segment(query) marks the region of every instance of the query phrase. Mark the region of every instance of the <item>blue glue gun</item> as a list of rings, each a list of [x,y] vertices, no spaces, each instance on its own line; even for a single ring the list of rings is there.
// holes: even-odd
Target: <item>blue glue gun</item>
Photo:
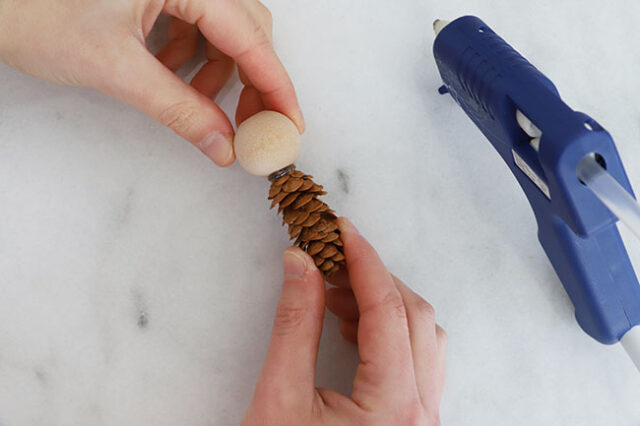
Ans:
[[[434,57],[444,84],[439,90],[440,94],[449,93],[488,139],[509,167],[527,196],[537,221],[539,240],[574,306],[576,319],[584,331],[598,341],[605,344],[616,343],[640,322],[640,286],[616,225],[618,218],[579,177],[579,167],[587,163],[609,177],[633,203],[632,189],[610,134],[588,115],[573,110],[563,102],[554,84],[477,17],[465,16],[451,22],[437,21],[433,24],[437,34],[433,48]],[[640,326],[633,331],[636,348],[640,336]],[[634,359],[638,365],[639,354]]]

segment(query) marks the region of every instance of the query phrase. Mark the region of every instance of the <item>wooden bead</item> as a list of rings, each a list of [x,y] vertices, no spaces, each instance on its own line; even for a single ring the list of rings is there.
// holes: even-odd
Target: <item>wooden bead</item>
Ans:
[[[300,136],[296,126],[289,118],[282,114],[274,111],[262,111],[245,120],[238,128],[234,140],[234,147],[236,158],[240,164],[248,173],[259,176],[267,176],[295,162],[298,157],[300,149]]]

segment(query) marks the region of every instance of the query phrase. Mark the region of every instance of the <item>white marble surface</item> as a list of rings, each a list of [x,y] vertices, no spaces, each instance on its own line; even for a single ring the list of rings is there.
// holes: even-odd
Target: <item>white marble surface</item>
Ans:
[[[444,425],[628,425],[640,423],[640,377],[620,347],[599,346],[577,327],[569,301],[537,242],[535,225],[524,196],[493,149],[450,98],[436,95],[439,80],[431,53],[433,18],[477,14],[546,73],[573,107],[590,113],[613,134],[633,184],[640,189],[640,55],[636,41],[638,2],[561,1],[469,1],[271,1],[277,47],[297,86],[308,124],[299,166],[314,175],[330,190],[329,201],[339,213],[350,216],[380,251],[389,267],[435,305],[440,322],[450,334],[448,381],[441,412]],[[45,84],[0,65],[0,425],[223,425],[237,423],[244,414],[264,355],[281,280],[280,259],[287,237],[264,199],[267,183],[246,174],[237,166],[219,170],[189,145],[145,116],[94,91]],[[335,318],[328,314],[321,350],[318,383],[348,391],[357,360],[354,348],[340,339]],[[232,111],[239,88],[238,80],[220,99],[227,111]],[[629,241],[635,264],[640,262],[640,243]]]

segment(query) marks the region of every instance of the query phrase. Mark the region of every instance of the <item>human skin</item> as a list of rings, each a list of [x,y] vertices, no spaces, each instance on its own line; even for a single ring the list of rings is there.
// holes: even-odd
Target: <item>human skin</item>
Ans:
[[[244,87],[240,96],[235,118],[237,123],[266,108],[286,114],[303,133],[304,123],[291,80],[274,51],[271,38],[272,20],[269,10],[256,0],[0,0],[0,59],[16,68],[39,78],[63,84],[92,87],[136,107],[172,129],[221,166],[230,165],[234,159],[232,144],[234,130],[230,120],[214,101],[216,95],[228,80],[237,64]],[[173,17],[169,30],[169,42],[155,57],[146,49],[145,40],[159,16],[163,12]],[[201,35],[205,37],[207,61],[188,85],[173,73],[194,55]]]
[[[310,256],[297,248],[289,248],[284,255],[284,284],[273,327],[271,340],[264,365],[256,386],[254,397],[243,423],[249,425],[440,425],[439,408],[445,377],[446,334],[435,322],[434,310],[428,303],[388,271],[375,251],[348,220],[341,218],[339,222],[346,258],[346,268],[330,280],[337,286],[325,292],[324,280]],[[361,361],[356,371],[352,395],[346,396],[334,391],[315,387],[316,365],[325,305],[340,318],[340,329],[345,338],[357,344]]]
[[[233,127],[229,119],[213,100],[237,66],[244,88],[240,96],[235,118],[237,123],[264,109],[275,110],[288,116],[302,133],[304,124],[293,86],[271,43],[271,14],[257,0],[0,0],[0,59],[18,69],[43,79],[59,83],[96,88],[141,110],[173,129],[222,167],[234,161],[232,145]],[[284,256],[285,277],[266,360],[256,386],[253,401],[244,420],[245,425],[317,424],[344,425],[437,425],[445,375],[446,334],[436,323],[433,308],[386,269],[375,251],[347,220],[339,219],[348,267],[330,279],[337,286],[326,292],[322,276],[309,256],[298,248],[287,249]],[[340,329],[345,338],[357,344],[361,362],[356,372],[352,394],[348,396],[315,387],[316,360],[325,307],[340,317]],[[145,40],[161,12],[174,16],[169,29],[169,42],[155,57],[146,49]],[[207,62],[188,85],[173,73],[195,53],[200,33],[205,37]]]

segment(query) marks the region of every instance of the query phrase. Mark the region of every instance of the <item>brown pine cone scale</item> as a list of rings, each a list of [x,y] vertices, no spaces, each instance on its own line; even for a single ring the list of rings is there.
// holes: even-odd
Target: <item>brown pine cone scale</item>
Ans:
[[[295,239],[295,244],[312,256],[317,267],[327,276],[336,272],[345,261],[343,250],[343,245],[337,223],[337,218],[334,211],[330,209],[328,205],[322,201],[318,197],[326,194],[322,186],[315,183],[313,177],[295,169],[293,165],[271,175],[269,179],[271,183],[268,199],[272,201],[271,209],[278,205],[278,213],[283,215],[283,224],[288,224],[288,232],[291,239]]]

